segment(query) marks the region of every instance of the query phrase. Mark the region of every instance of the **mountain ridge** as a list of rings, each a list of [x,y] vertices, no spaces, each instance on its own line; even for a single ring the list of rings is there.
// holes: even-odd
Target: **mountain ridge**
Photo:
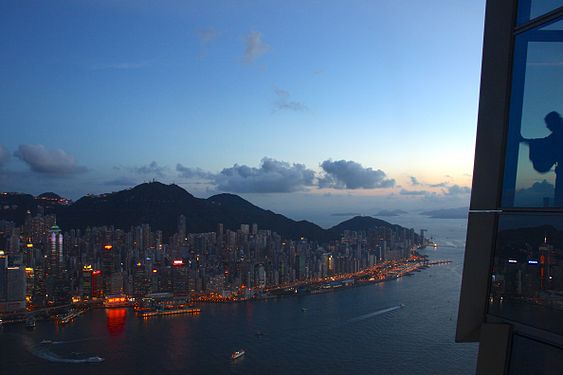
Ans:
[[[195,197],[180,186],[173,184],[168,185],[154,181],[138,185],[132,188],[110,193],[83,196],[72,204],[51,206],[48,213],[56,213],[58,225],[65,230],[110,225],[126,230],[135,225],[148,224],[156,230],[162,230],[166,237],[177,231],[177,220],[180,215],[186,216],[186,228],[188,232],[197,233],[215,231],[218,223],[222,223],[225,229],[238,230],[241,224],[257,223],[259,228],[275,231],[285,238],[296,239],[303,237],[323,243],[340,237],[342,230],[366,230],[375,226],[401,227],[379,219],[366,216],[357,216],[325,230],[314,223],[304,220],[297,221],[275,212],[261,208],[235,194],[225,193],[214,195],[206,199]],[[0,218],[13,218],[21,225],[24,218],[21,214],[21,210],[29,210],[34,214],[42,200],[30,195],[21,195],[19,201],[25,204],[19,208],[20,215],[7,215],[0,209]],[[2,200],[5,195],[0,195],[0,205]]]

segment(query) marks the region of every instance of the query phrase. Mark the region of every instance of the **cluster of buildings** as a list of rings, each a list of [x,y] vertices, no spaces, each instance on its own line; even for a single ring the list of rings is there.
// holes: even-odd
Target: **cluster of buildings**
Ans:
[[[267,229],[260,229],[257,224],[242,224],[238,230],[226,229],[219,223],[215,232],[203,233],[187,233],[186,218],[180,215],[177,222],[177,232],[165,241],[162,231],[152,230],[148,224],[133,226],[127,231],[109,226],[63,231],[56,224],[56,216],[38,213],[35,217],[29,214],[21,227],[12,222],[0,220],[0,312],[16,311],[26,307],[34,309],[80,301],[88,301],[119,295],[139,298],[156,293],[172,293],[178,297],[211,294],[228,297],[253,290],[261,290],[298,281],[317,280],[328,276],[357,272],[382,261],[406,258],[418,239],[413,230],[395,226],[375,227],[367,232],[344,231],[339,239],[323,244],[303,238],[296,240],[284,239],[277,233]]]

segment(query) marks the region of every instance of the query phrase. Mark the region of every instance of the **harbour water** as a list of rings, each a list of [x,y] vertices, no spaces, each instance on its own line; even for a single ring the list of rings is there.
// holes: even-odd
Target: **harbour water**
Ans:
[[[4,327],[0,337],[0,363],[4,374],[156,374],[355,374],[474,374],[477,349],[476,344],[455,344],[454,339],[465,238],[465,220],[451,219],[427,219],[413,215],[389,220],[419,230],[423,225],[439,244],[437,249],[428,248],[422,251],[432,259],[451,259],[452,263],[435,266],[393,281],[341,290],[329,293],[232,304],[210,304],[201,306],[201,314],[156,317],[148,319],[139,319],[128,309],[91,310],[67,325],[61,326],[51,322],[39,322],[32,332],[21,326]],[[230,354],[243,348],[247,354],[233,361]],[[91,363],[93,357],[102,357],[104,362]],[[41,344],[42,339],[53,342]]]

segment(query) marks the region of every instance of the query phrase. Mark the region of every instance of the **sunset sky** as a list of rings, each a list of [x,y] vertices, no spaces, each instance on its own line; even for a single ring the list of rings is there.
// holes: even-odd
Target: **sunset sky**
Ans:
[[[334,211],[385,208],[459,207],[468,204],[474,151],[484,11],[484,1],[348,1],[13,1],[0,4],[0,16],[0,190],[38,194],[48,190],[75,199],[85,194],[121,190],[152,179],[181,185],[199,198],[220,192],[238,193],[256,204],[304,217],[307,210],[325,209]]]

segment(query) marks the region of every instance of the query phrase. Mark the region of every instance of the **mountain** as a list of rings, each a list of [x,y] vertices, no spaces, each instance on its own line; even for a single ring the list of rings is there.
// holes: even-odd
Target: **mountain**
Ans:
[[[34,197],[30,194],[12,193],[0,193],[0,219],[11,221],[15,222],[20,225],[24,222],[27,211],[29,211],[34,215],[37,211],[37,204]]]
[[[57,194],[53,192],[46,192],[41,194],[36,197],[37,199],[56,200],[62,199],[62,197]]]
[[[368,216],[357,216],[353,218],[345,221],[329,229],[332,233],[341,233],[345,230],[360,231],[367,231],[375,227],[386,227],[399,229],[402,228],[401,226],[387,222],[386,221]]]
[[[222,216],[222,223],[228,227],[236,227],[243,223],[257,223],[261,229],[269,229],[283,235],[287,238],[298,238],[303,237],[320,241],[324,241],[332,239],[331,234],[319,226],[313,223],[304,220],[300,221],[294,221],[280,214],[277,214],[269,210],[265,210],[253,205],[239,196],[231,194],[218,194],[207,199],[211,204],[220,209]]]
[[[155,229],[160,229],[168,236],[176,232],[178,216],[185,215],[187,231],[196,233],[216,231],[217,223],[223,223],[226,229],[239,229],[241,224],[258,224],[259,228],[272,230],[287,238],[305,237],[322,241],[328,240],[331,234],[315,224],[305,221],[294,221],[284,216],[258,207],[236,195],[230,194],[219,194],[206,199],[196,198],[178,185],[166,185],[159,182],[143,183],[131,189],[107,194],[85,196],[68,207],[58,211],[57,222],[63,228],[84,228],[91,226],[113,225],[119,228],[128,229],[132,226],[144,223],[149,224]]]
[[[155,230],[163,230],[165,238],[177,232],[178,217],[183,214],[186,218],[186,228],[188,232],[196,233],[216,231],[218,223],[222,223],[225,229],[238,230],[241,224],[257,224],[260,229],[268,229],[276,232],[285,238],[297,239],[303,237],[323,243],[329,240],[338,238],[343,230],[367,230],[377,226],[391,226],[398,227],[382,220],[363,216],[357,216],[328,230],[308,221],[296,221],[279,214],[258,207],[235,194],[219,194],[206,199],[197,198],[176,184],[166,185],[159,182],[151,182],[142,184],[126,190],[98,195],[87,195],[71,204],[58,204],[48,208],[57,215],[57,223],[63,230],[76,229],[106,225],[128,230],[133,226],[141,224],[148,224]],[[48,193],[36,198],[25,194],[11,194],[8,200],[3,192],[0,196],[0,219],[12,220],[21,226],[27,207],[35,214],[39,202],[66,200],[53,193]],[[3,210],[2,203],[18,202],[18,216],[9,210]],[[6,204],[9,208],[14,205]]]

